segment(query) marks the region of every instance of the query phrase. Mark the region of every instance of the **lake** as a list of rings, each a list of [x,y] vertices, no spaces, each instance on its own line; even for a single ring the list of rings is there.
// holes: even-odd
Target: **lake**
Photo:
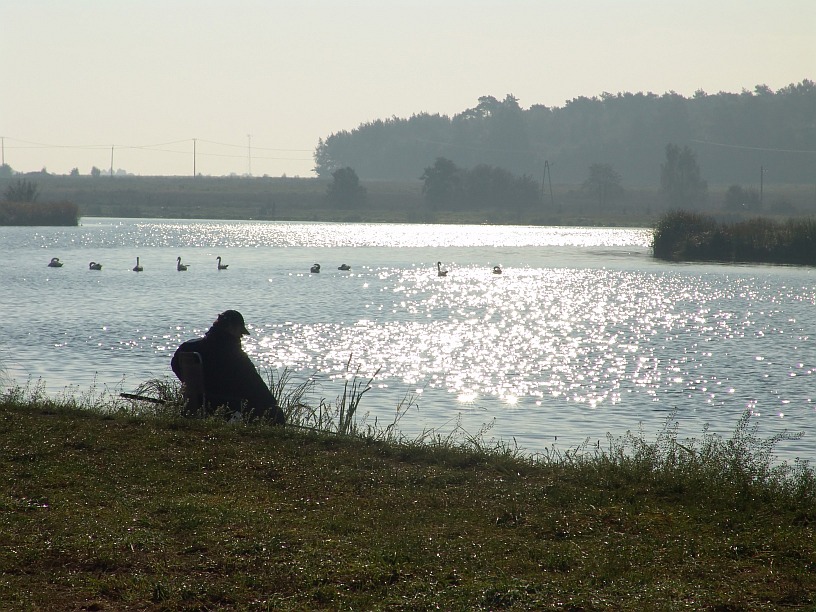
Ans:
[[[781,459],[811,459],[816,452],[814,388],[816,277],[812,268],[756,265],[674,264],[652,259],[648,229],[609,228],[256,222],[89,218],[74,228],[0,227],[0,244],[5,262],[0,271],[0,363],[7,378],[19,384],[39,383],[51,394],[133,390],[144,380],[171,376],[169,359],[180,342],[203,334],[221,310],[241,310],[251,331],[243,346],[262,371],[291,369],[294,382],[317,378],[315,397],[333,401],[342,391],[348,365],[366,379],[379,370],[360,407],[370,423],[390,424],[399,403],[411,396],[416,404],[400,419],[399,428],[411,438],[428,429],[445,433],[460,425],[465,431],[516,445],[531,453],[575,448],[586,441],[606,447],[606,436],[642,429],[651,440],[673,414],[682,437],[700,437],[708,424],[709,431],[729,436],[746,409],[763,437],[787,430],[805,432],[803,439],[781,443],[776,452]],[[51,257],[60,257],[63,268],[46,267]],[[177,257],[190,266],[184,273],[176,270]],[[446,277],[437,276],[437,261],[449,271]],[[88,269],[91,260],[102,264],[102,271]],[[313,263],[321,263],[320,274],[309,273]],[[218,255],[229,269],[217,270]],[[144,270],[133,272],[137,256]]]

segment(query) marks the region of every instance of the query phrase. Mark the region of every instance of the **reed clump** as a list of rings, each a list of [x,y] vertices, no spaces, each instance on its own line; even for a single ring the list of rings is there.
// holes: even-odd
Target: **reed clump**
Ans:
[[[13,226],[77,226],[79,219],[79,210],[77,205],[70,202],[22,202],[0,201],[0,225]]]
[[[687,211],[672,211],[663,216],[655,226],[652,244],[654,257],[671,261],[710,261],[810,265],[816,265],[816,219],[809,218],[780,221],[759,217],[733,223],[717,222],[714,217],[700,213]]]
[[[230,424],[219,418],[189,419],[166,404],[124,401],[115,394],[51,399],[37,387],[8,389],[0,399],[0,519],[0,600],[8,609],[225,610],[449,609],[464,610],[682,610],[812,609],[816,601],[816,478],[808,463],[780,464],[773,461],[773,447],[799,434],[759,439],[747,412],[727,439],[704,431],[700,439],[681,439],[672,418],[653,442],[639,432],[609,439],[606,450],[590,445],[532,455],[489,438],[489,424],[478,433],[429,431],[408,440],[390,426],[361,425],[358,402],[352,424],[343,428],[353,398],[323,401],[322,427],[272,427],[261,422]],[[290,416],[319,414],[305,408],[315,385],[294,383],[285,372],[277,387]],[[366,392],[369,378],[353,375],[345,389]],[[170,399],[176,391],[172,384],[164,391]]]

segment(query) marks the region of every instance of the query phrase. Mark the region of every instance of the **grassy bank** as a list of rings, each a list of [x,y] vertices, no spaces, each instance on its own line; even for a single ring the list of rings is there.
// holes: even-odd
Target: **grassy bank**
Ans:
[[[389,428],[340,435],[302,429],[184,419],[166,407],[149,408],[92,400],[49,400],[38,394],[8,392],[0,402],[0,532],[0,608],[19,610],[211,610],[215,609],[306,610],[368,609],[525,610],[705,610],[812,609],[816,601],[816,480],[808,467],[773,468],[767,459],[774,442],[755,439],[746,416],[730,439],[678,440],[671,426],[653,443],[634,436],[610,441],[608,449],[581,449],[533,459],[469,436],[455,440],[430,433],[419,440],[400,440]]]
[[[810,218],[779,221],[758,217],[730,223],[719,222],[712,216],[686,211],[676,211],[667,214],[659,221],[655,229],[653,241],[654,255],[659,258],[674,261],[700,261],[745,262],[808,265],[816,265],[816,220]]]

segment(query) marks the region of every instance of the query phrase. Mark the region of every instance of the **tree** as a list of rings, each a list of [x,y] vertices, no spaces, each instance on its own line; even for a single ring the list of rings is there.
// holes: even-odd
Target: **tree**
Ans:
[[[610,200],[622,194],[623,190],[621,186],[621,177],[610,164],[593,163],[589,169],[589,175],[582,185],[583,188],[594,193],[598,196],[598,203],[601,208],[605,207]]]
[[[517,177],[506,169],[482,164],[463,172],[464,196],[461,206],[470,209],[513,209],[517,211],[535,206],[539,203],[539,186],[528,176]]]
[[[70,172],[70,174],[68,174],[72,177],[75,177],[80,175],[79,170],[78,168],[74,167]]]
[[[420,179],[424,181],[422,192],[428,204],[433,208],[438,208],[453,205],[459,198],[462,187],[462,171],[450,160],[439,156],[432,167],[426,167]]]
[[[39,190],[36,183],[23,179],[18,179],[15,184],[8,185],[4,193],[4,199],[9,202],[24,203],[32,203],[36,201],[39,195]]]
[[[358,176],[354,169],[350,167],[346,167],[337,170],[332,173],[333,180],[329,185],[327,191],[328,198],[337,206],[345,209],[354,208],[364,203],[366,198],[366,189],[360,185]]]
[[[661,190],[666,198],[670,207],[677,209],[701,207],[705,202],[707,190],[707,183],[702,178],[695,154],[687,145],[682,148],[671,143],[666,146],[666,162],[661,165]]]
[[[101,176],[101,171],[98,167],[94,166],[93,166],[90,173],[92,177],[96,178],[97,177]]]
[[[13,169],[7,164],[2,164],[0,167],[0,178],[10,178],[13,174]]]

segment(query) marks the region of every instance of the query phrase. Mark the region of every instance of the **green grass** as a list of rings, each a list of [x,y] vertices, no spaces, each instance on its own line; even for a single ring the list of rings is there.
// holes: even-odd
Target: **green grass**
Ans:
[[[589,446],[531,457],[507,445],[487,443],[480,434],[428,432],[416,439],[404,439],[392,427],[363,426],[353,417],[345,435],[339,416],[370,387],[351,371],[346,396],[309,411],[304,405],[307,388],[290,383],[285,372],[278,380],[282,403],[299,427],[274,428],[263,424],[228,425],[221,419],[182,419],[172,382],[164,391],[168,404],[150,405],[91,394],[48,399],[40,388],[9,388],[0,401],[0,608],[12,610],[338,610],[342,609],[455,610],[812,610],[816,602],[816,479],[808,464],[776,465],[772,460],[773,445],[790,436],[759,440],[746,414],[728,439],[705,433],[695,440],[680,440],[672,420],[653,442],[636,433],[608,441],[606,450]]]

